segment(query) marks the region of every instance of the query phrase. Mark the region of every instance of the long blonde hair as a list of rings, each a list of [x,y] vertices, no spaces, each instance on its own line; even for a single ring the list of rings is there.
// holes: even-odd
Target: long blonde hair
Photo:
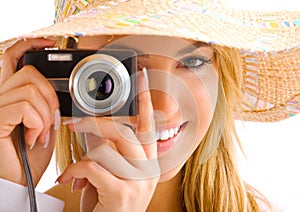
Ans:
[[[214,116],[209,129],[199,146],[186,163],[183,169],[182,198],[184,208],[188,211],[217,211],[221,212],[228,211],[259,211],[259,201],[271,207],[261,194],[242,181],[237,169],[235,162],[235,150],[239,145],[239,141],[235,131],[233,113],[235,105],[240,105],[241,95],[239,89],[239,55],[237,50],[235,49],[213,45],[219,78],[219,94]],[[84,154],[81,143],[83,142],[82,135],[70,132],[66,126],[62,126],[58,134],[58,140],[56,148],[56,156],[58,167],[62,172],[67,166],[75,161],[79,161]]]
[[[208,131],[199,146],[185,164],[183,171],[182,197],[186,211],[212,211],[216,212],[231,211],[260,211],[259,205],[263,204],[271,210],[271,206],[265,198],[257,191],[242,180],[239,174],[235,161],[236,148],[241,146],[235,130],[233,112],[237,109],[233,106],[241,105],[242,97],[239,88],[240,75],[239,70],[239,55],[238,50],[232,48],[222,47],[214,45],[215,57],[219,79],[219,86],[217,103],[213,118]]]

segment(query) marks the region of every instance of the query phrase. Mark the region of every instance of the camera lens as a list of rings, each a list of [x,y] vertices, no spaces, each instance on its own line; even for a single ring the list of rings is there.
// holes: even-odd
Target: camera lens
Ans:
[[[95,99],[96,100],[103,100],[109,97],[112,93],[114,86],[113,80],[111,76],[107,73],[100,71],[98,71],[93,73],[88,77],[87,84],[87,92],[91,98]]]
[[[79,61],[74,67],[70,76],[69,85],[70,94],[73,101],[77,108],[87,114],[99,116],[113,114],[122,108],[126,102],[129,96],[131,88],[131,83],[129,73],[125,66],[116,58],[110,55],[97,53],[86,57]]]

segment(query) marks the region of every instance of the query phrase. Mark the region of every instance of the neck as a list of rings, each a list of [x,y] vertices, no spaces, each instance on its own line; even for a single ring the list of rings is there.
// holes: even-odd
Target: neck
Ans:
[[[181,173],[180,171],[177,175],[168,181],[159,183],[157,187],[150,203],[148,207],[147,212],[158,211],[167,211],[178,212],[182,211],[181,191],[182,177]]]

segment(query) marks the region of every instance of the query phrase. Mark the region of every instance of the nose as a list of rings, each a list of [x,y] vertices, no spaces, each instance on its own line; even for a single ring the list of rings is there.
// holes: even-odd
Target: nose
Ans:
[[[151,98],[153,106],[154,112],[155,121],[160,124],[166,125],[172,123],[177,122],[177,121],[180,117],[180,108],[178,105],[177,100],[173,97],[169,95],[167,91],[163,91],[153,90],[149,92],[151,92]]]
[[[165,57],[159,56],[149,56],[148,60],[147,65],[145,64],[147,70],[149,81],[149,85],[151,96],[152,103],[154,111],[155,121],[161,124],[167,124],[175,122],[180,118],[180,108],[178,102],[178,96],[176,95],[176,91],[174,91],[174,83],[175,74],[174,70],[176,64],[174,60]]]

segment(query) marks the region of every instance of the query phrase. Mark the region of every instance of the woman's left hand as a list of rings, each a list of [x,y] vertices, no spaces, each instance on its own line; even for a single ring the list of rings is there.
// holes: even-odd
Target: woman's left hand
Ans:
[[[82,132],[86,134],[87,141],[87,145],[89,149],[88,154],[79,162],[68,167],[58,179],[58,183],[67,183],[74,179],[73,188],[78,189],[85,187],[82,198],[81,207],[82,211],[146,211],[148,205],[152,197],[158,182],[160,174],[159,164],[157,158],[157,148],[155,132],[155,127],[153,115],[153,109],[145,75],[139,74],[139,94],[138,98],[139,108],[139,113],[134,124],[135,132],[127,125],[121,123],[114,117],[110,118],[104,117],[87,117],[82,119],[76,123],[68,122],[70,129],[77,132]],[[99,142],[96,146],[94,142]],[[93,198],[93,193],[97,198]],[[87,180],[90,183],[86,184]]]

